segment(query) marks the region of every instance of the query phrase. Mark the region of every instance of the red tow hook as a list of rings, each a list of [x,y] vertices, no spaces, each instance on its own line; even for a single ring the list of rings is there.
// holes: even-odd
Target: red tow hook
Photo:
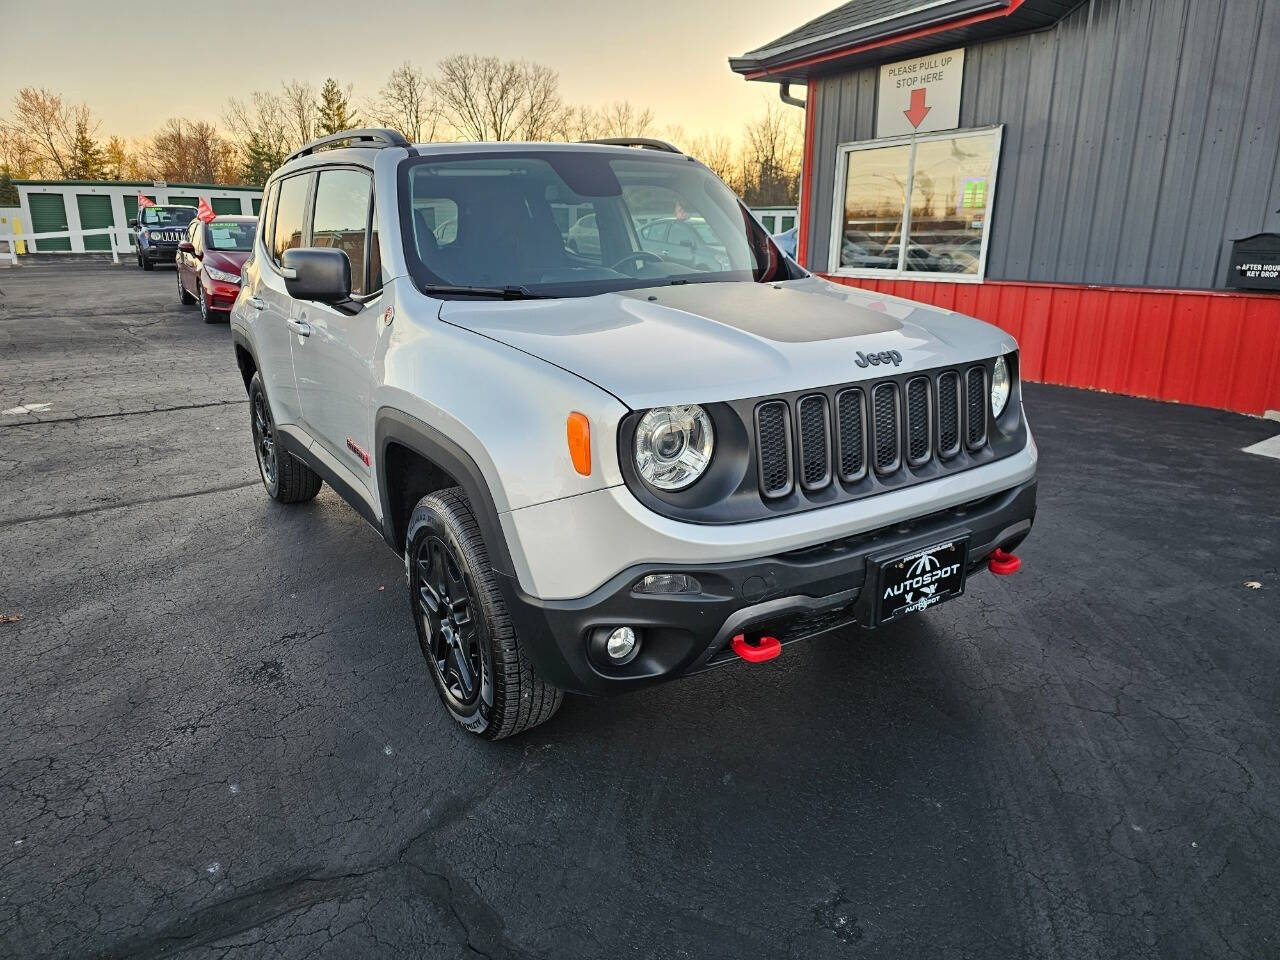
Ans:
[[[754,644],[747,641],[744,634],[738,634],[731,639],[731,649],[744,660],[751,663],[762,663],[780,656],[781,651],[781,644],[776,638],[767,636],[762,637]]]
[[[992,574],[1007,576],[1018,572],[1021,566],[1021,561],[1019,557],[1011,553],[1006,552],[997,547],[989,557],[989,568]]]

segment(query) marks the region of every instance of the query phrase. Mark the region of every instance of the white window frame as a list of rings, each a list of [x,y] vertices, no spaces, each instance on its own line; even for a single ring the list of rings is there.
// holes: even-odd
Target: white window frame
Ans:
[[[833,198],[828,265],[828,272],[833,275],[872,279],[885,279],[939,282],[982,283],[985,279],[990,232],[995,207],[997,183],[1004,124],[984,127],[957,129],[935,133],[868,140],[841,144],[837,146],[835,188]],[[916,144],[930,141],[981,137],[993,135],[994,143],[987,192],[987,213],[984,219],[978,272],[974,274],[946,273],[906,270],[905,265],[911,229],[911,198],[914,187]],[[899,243],[899,261],[896,269],[860,268],[841,266],[839,262],[844,219],[849,159],[855,152],[909,144],[912,148],[908,165],[908,175],[902,215],[902,237],[904,242]]]

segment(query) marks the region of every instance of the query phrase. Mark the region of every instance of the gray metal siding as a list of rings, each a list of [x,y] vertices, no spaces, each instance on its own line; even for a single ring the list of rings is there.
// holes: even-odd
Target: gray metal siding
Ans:
[[[1280,3],[1275,0],[1089,0],[1051,30],[968,47],[960,118],[962,127],[1006,124],[986,271],[990,279],[1197,288],[1221,286],[1230,240],[1265,230],[1280,231]],[[878,68],[818,79],[809,264],[826,270],[836,149],[840,143],[872,139]]]

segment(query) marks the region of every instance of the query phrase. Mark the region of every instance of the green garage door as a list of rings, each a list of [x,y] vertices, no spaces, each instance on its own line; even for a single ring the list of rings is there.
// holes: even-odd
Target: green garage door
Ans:
[[[126,215],[126,222],[131,220],[136,221],[138,217],[138,204],[137,193],[124,196],[124,204]],[[154,195],[149,195],[143,194],[154,203],[156,199]]]
[[[254,216],[259,216],[262,201],[260,197],[254,197],[252,200],[252,212]]]
[[[30,193],[27,198],[31,213],[32,233],[67,231],[69,229],[63,195],[59,193]],[[69,238],[57,238],[39,241],[31,248],[39,252],[58,251],[70,251],[71,247]]]
[[[199,201],[199,197],[187,197],[171,196],[167,202],[170,205],[181,205],[185,206],[198,207]]]
[[[98,195],[77,195],[76,199],[81,223],[81,229],[86,230],[114,227],[114,223],[110,197]],[[105,234],[83,237],[85,250],[111,250],[111,244],[109,236]]]
[[[220,215],[235,216],[241,215],[242,211],[240,198],[213,198],[210,202],[215,213]]]

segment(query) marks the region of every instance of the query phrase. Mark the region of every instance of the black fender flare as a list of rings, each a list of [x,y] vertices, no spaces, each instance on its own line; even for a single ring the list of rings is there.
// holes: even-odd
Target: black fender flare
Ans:
[[[463,448],[439,430],[395,408],[382,408],[377,412],[375,420],[375,450],[381,467],[378,472],[378,492],[383,518],[382,533],[389,546],[401,557],[404,553],[404,544],[398,541],[387,471],[387,448],[392,443],[399,444],[431,462],[455,480],[467,497],[482,534],[494,571],[509,577],[514,577],[514,567],[490,489],[480,468]]]

